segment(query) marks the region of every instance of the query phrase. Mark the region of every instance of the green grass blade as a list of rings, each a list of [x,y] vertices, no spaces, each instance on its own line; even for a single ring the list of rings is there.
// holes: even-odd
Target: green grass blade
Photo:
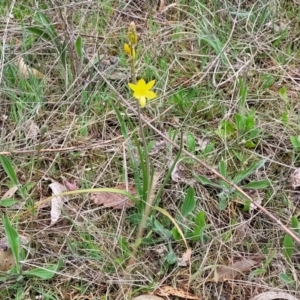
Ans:
[[[47,16],[44,14],[40,12],[36,14],[36,21],[40,23],[43,27],[47,33],[54,41],[56,44],[58,36],[54,27],[51,23]]]
[[[240,172],[237,176],[234,177],[233,182],[236,184],[238,184],[244,179],[263,166],[265,166],[264,165],[266,161],[267,160],[263,159],[256,163],[253,163],[249,168],[244,171]]]
[[[30,27],[26,27],[26,31],[27,30],[32,33],[39,36],[41,38],[43,38],[49,41],[52,41],[52,39],[45,30],[34,26],[28,26]]]
[[[20,270],[19,256],[20,252],[20,239],[18,234],[14,227],[12,225],[8,217],[6,215],[4,218],[4,228],[5,232],[9,247],[10,247],[13,255],[14,256],[17,268],[17,270]]]
[[[113,102],[114,101],[110,101],[111,104],[117,116],[119,123],[121,127],[121,132],[125,139],[129,138],[128,137],[128,132],[126,124],[123,117],[122,116],[119,110]]]
[[[14,185],[18,185],[18,182],[16,174],[13,167],[11,163],[7,158],[6,156],[2,155],[0,155],[0,161],[5,172],[11,181]]]

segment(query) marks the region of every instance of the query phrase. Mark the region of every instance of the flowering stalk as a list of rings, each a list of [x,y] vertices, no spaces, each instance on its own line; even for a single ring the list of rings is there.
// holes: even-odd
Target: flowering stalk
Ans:
[[[148,152],[147,145],[142,122],[141,117],[141,110],[140,106],[143,108],[146,104],[148,99],[150,100],[155,98],[156,94],[151,90],[155,83],[155,79],[147,83],[146,83],[144,79],[140,79],[137,83],[136,75],[135,62],[136,56],[135,47],[137,43],[137,35],[135,26],[134,22],[131,22],[128,31],[128,44],[124,44],[124,50],[129,57],[130,57],[131,63],[132,83],[128,83],[130,88],[133,92],[133,97],[137,99],[138,103],[137,107],[139,124],[143,147],[144,152],[143,157],[140,157],[141,163],[145,162],[146,176],[146,180],[143,180],[144,184],[143,188],[146,193],[144,191],[144,200],[146,204],[144,210],[141,222],[138,231],[133,249],[132,256],[128,263],[128,268],[132,265],[138,249],[141,243],[144,232],[146,225],[151,209],[152,204],[151,201],[152,178],[151,174],[149,157]]]

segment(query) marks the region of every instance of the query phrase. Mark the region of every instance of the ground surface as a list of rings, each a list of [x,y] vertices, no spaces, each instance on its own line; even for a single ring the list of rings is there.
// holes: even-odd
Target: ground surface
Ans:
[[[17,178],[18,189],[11,197],[15,204],[0,207],[2,216],[6,215],[19,234],[28,238],[30,242],[22,251],[27,254],[22,270],[62,263],[54,277],[42,280],[38,277],[2,272],[0,287],[1,299],[80,299],[114,299],[122,293],[122,287],[130,283],[133,295],[150,293],[166,285],[204,299],[249,299],[263,292],[285,292],[299,297],[299,245],[288,237],[277,224],[200,163],[182,153],[171,177],[163,181],[179,150],[147,125],[145,129],[150,156],[157,177],[156,190],[164,184],[158,205],[169,213],[181,229],[192,251],[190,268],[184,260],[186,246],[169,218],[153,210],[148,222],[144,239],[138,252],[133,270],[126,269],[142,213],[140,206],[122,210],[100,206],[88,194],[76,195],[67,201],[57,221],[51,227],[50,200],[33,212],[32,205],[52,195],[50,183],[58,182],[72,189],[120,186],[125,182],[135,188],[140,177],[136,143],[140,143],[135,102],[126,84],[131,80],[128,59],[123,50],[128,25],[132,20],[136,23],[139,39],[137,50],[137,76],[148,81],[155,79],[157,98],[148,103],[142,114],[156,129],[179,145],[182,137],[183,148],[229,180],[233,181],[286,226],[298,230],[299,196],[296,182],[293,186],[290,178],[299,165],[300,136],[299,127],[299,3],[295,0],[280,1],[184,0],[165,3],[117,0],[67,1],[5,1],[0,4],[1,61],[0,66],[0,118],[1,132],[0,153],[9,159]],[[0,198],[15,184],[5,168],[0,168]],[[227,270],[226,265],[238,271],[233,273]],[[1,224],[0,236],[6,236]],[[171,294],[168,299],[180,299]],[[122,96],[131,104],[123,103]],[[96,71],[106,77],[107,83]]]

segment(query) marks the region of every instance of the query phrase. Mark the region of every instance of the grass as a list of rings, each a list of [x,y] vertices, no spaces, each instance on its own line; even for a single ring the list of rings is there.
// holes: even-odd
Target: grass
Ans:
[[[2,159],[9,169],[0,169],[0,198],[11,186],[18,185],[19,189],[12,197],[16,206],[1,206],[2,221],[0,235],[4,238],[10,228],[14,238],[14,250],[20,246],[14,232],[30,239],[29,247],[24,245],[19,258],[23,274],[14,267],[8,272],[0,272],[0,294],[2,299],[31,299],[40,295],[45,299],[116,299],[130,284],[132,296],[142,294],[166,285],[184,289],[204,299],[250,299],[261,292],[282,291],[299,297],[299,245],[284,232],[281,227],[258,209],[250,210],[250,202],[211,170],[216,170],[228,180],[235,183],[285,225],[299,234],[298,190],[291,186],[290,177],[299,166],[298,74],[299,64],[299,9],[295,1],[198,1],[178,1],[161,16],[145,16],[151,9],[140,10],[126,6],[127,0],[90,2],[66,5],[50,5],[47,1],[30,7],[26,1],[5,1],[0,4],[2,37],[0,55],[4,62],[0,67],[1,81],[0,92],[1,152],[8,160]],[[154,193],[162,189],[156,204],[171,216],[152,209],[132,271],[127,268],[143,212],[142,202],[127,211],[104,208],[91,203],[88,194],[78,194],[65,204],[61,218],[55,225],[50,226],[50,207],[32,211],[32,204],[51,195],[49,184],[52,180],[75,183],[78,189],[115,186],[126,181],[137,188],[139,196],[143,194],[143,179],[136,146],[140,141],[135,101],[126,85],[130,80],[127,74],[123,80],[91,80],[96,73],[87,67],[101,55],[118,57],[120,61],[116,70],[121,73],[129,69],[123,49],[129,21],[135,21],[139,35],[137,69],[138,79],[156,80],[155,91],[159,97],[150,101],[142,112],[143,117],[178,146],[165,142],[157,154],[149,154],[154,170],[160,175]],[[209,280],[218,265],[228,266],[241,258],[259,256],[261,262],[230,280],[220,283]],[[30,67],[46,75],[43,79],[22,76],[17,63],[21,56]],[[177,265],[187,249],[174,220],[192,250],[191,267]],[[163,139],[147,124],[145,130],[148,147]],[[176,155],[182,170],[177,181],[167,175]],[[83,58],[79,58],[74,43],[79,34],[82,38]],[[207,165],[209,170],[177,148],[183,143],[183,148]],[[37,125],[38,136],[28,129],[28,121]],[[44,30],[44,37],[31,30],[32,26]],[[6,23],[10,13],[15,16]],[[126,104],[121,98],[129,99]]]

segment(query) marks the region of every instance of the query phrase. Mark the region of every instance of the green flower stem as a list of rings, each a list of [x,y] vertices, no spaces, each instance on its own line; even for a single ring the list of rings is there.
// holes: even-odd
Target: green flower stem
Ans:
[[[143,125],[141,118],[141,110],[139,102],[137,100],[137,107],[139,124],[140,130],[144,151],[143,157],[145,162],[147,182],[147,186],[143,186],[144,189],[146,189],[145,206],[144,211],[141,222],[139,225],[138,231],[133,249],[131,258],[128,263],[129,268],[134,262],[137,252],[142,240],[146,226],[147,220],[151,211],[151,198],[152,178],[150,172],[150,164],[147,146]],[[136,76],[135,61],[132,55],[131,64],[132,80],[135,85],[137,82]],[[133,54],[133,47],[131,50]],[[141,159],[142,161],[142,156]]]

